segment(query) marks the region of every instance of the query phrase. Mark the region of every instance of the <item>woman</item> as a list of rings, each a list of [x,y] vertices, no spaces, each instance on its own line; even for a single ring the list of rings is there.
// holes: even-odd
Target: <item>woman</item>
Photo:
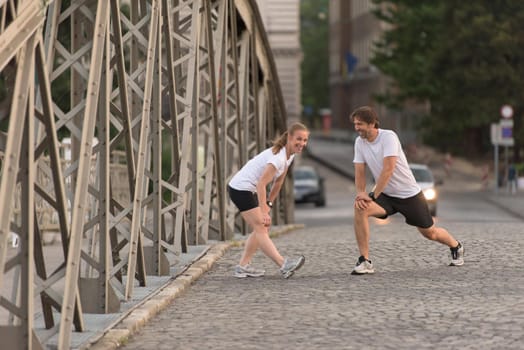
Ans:
[[[228,184],[229,195],[232,201],[240,211],[243,218],[253,230],[246,241],[243,253],[239,263],[235,268],[234,276],[239,278],[252,277],[262,277],[266,271],[253,268],[250,264],[252,258],[259,248],[280,267],[280,272],[284,278],[290,278],[304,263],[305,257],[300,255],[297,259],[285,258],[280,254],[269,236],[269,227],[271,223],[271,217],[270,212],[273,205],[272,202],[276,199],[284,181],[288,168],[292,162],[296,153],[300,153],[307,144],[309,133],[308,129],[302,123],[293,123],[287,131],[274,141],[272,147],[265,150],[247,162],[234,176]],[[271,183],[270,195],[266,197],[266,188]]]

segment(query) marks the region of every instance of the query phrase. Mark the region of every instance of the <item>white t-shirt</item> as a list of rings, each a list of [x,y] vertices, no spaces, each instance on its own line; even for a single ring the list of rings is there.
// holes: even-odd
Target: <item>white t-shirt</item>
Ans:
[[[396,166],[390,179],[383,191],[387,195],[398,198],[408,198],[418,194],[421,190],[415,179],[413,174],[409,167],[406,157],[403,151],[397,135],[392,130],[378,129],[378,136],[372,143],[358,136],[355,142],[353,163],[366,163],[368,166],[376,182],[381,174],[383,167],[383,158],[390,156],[397,156]]]
[[[229,182],[229,186],[237,190],[256,192],[256,186],[265,169],[268,164],[273,164],[277,171],[273,180],[281,176],[294,159],[295,154],[291,155],[289,159],[287,159],[286,150],[284,146],[277,154],[273,154],[272,148],[268,148],[251,159],[237,172]]]

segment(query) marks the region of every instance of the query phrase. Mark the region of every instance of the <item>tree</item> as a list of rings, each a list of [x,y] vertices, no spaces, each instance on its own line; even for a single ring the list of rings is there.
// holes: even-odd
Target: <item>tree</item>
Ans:
[[[441,2],[402,0],[389,1],[373,0],[377,7],[376,15],[391,26],[376,44],[375,56],[372,62],[385,74],[392,78],[392,87],[379,98],[390,107],[400,108],[409,100],[427,102],[431,105],[430,115],[420,117],[420,129],[426,142],[443,149],[465,154],[483,154],[490,149],[489,139],[490,125],[500,119],[499,109],[504,104],[511,104],[515,110],[515,135],[518,151],[524,144],[522,89],[524,84],[524,53],[521,49],[524,43],[524,29],[520,27],[524,16],[524,3],[507,0],[482,0],[471,2],[452,0]]]
[[[301,46],[303,54],[303,59],[301,69],[302,91],[302,105],[310,108],[313,113],[318,112],[319,109],[329,106],[329,88],[328,81],[329,77],[328,36],[328,27],[327,14],[329,5],[328,0],[301,0],[300,5],[301,29]]]

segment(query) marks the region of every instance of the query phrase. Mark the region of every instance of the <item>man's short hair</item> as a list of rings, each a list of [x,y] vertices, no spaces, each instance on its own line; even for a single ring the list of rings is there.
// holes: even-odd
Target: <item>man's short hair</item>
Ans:
[[[374,124],[375,128],[379,128],[379,123],[378,116],[374,109],[368,106],[363,106],[356,109],[351,113],[350,118],[352,122],[356,118],[368,124]]]

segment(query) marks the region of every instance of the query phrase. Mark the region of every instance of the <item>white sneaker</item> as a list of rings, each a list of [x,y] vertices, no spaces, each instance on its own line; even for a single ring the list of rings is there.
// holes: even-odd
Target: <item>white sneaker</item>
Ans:
[[[244,266],[236,265],[234,273],[234,277],[240,278],[253,277],[260,277],[264,276],[265,272],[265,270],[258,269],[254,268],[249,264],[248,264]]]
[[[362,256],[360,256],[352,272],[352,274],[357,275],[368,274],[372,274],[375,272],[373,266],[372,262],[370,260],[366,259]]]
[[[459,240],[459,245],[455,248],[450,248],[451,254],[451,261],[449,265],[450,266],[460,266],[464,264],[464,259],[465,249],[462,243]]]
[[[305,261],[305,257],[302,255],[295,259],[286,258],[284,262],[284,263],[280,269],[282,276],[286,279],[290,277],[294,274],[294,272],[301,268]]]

